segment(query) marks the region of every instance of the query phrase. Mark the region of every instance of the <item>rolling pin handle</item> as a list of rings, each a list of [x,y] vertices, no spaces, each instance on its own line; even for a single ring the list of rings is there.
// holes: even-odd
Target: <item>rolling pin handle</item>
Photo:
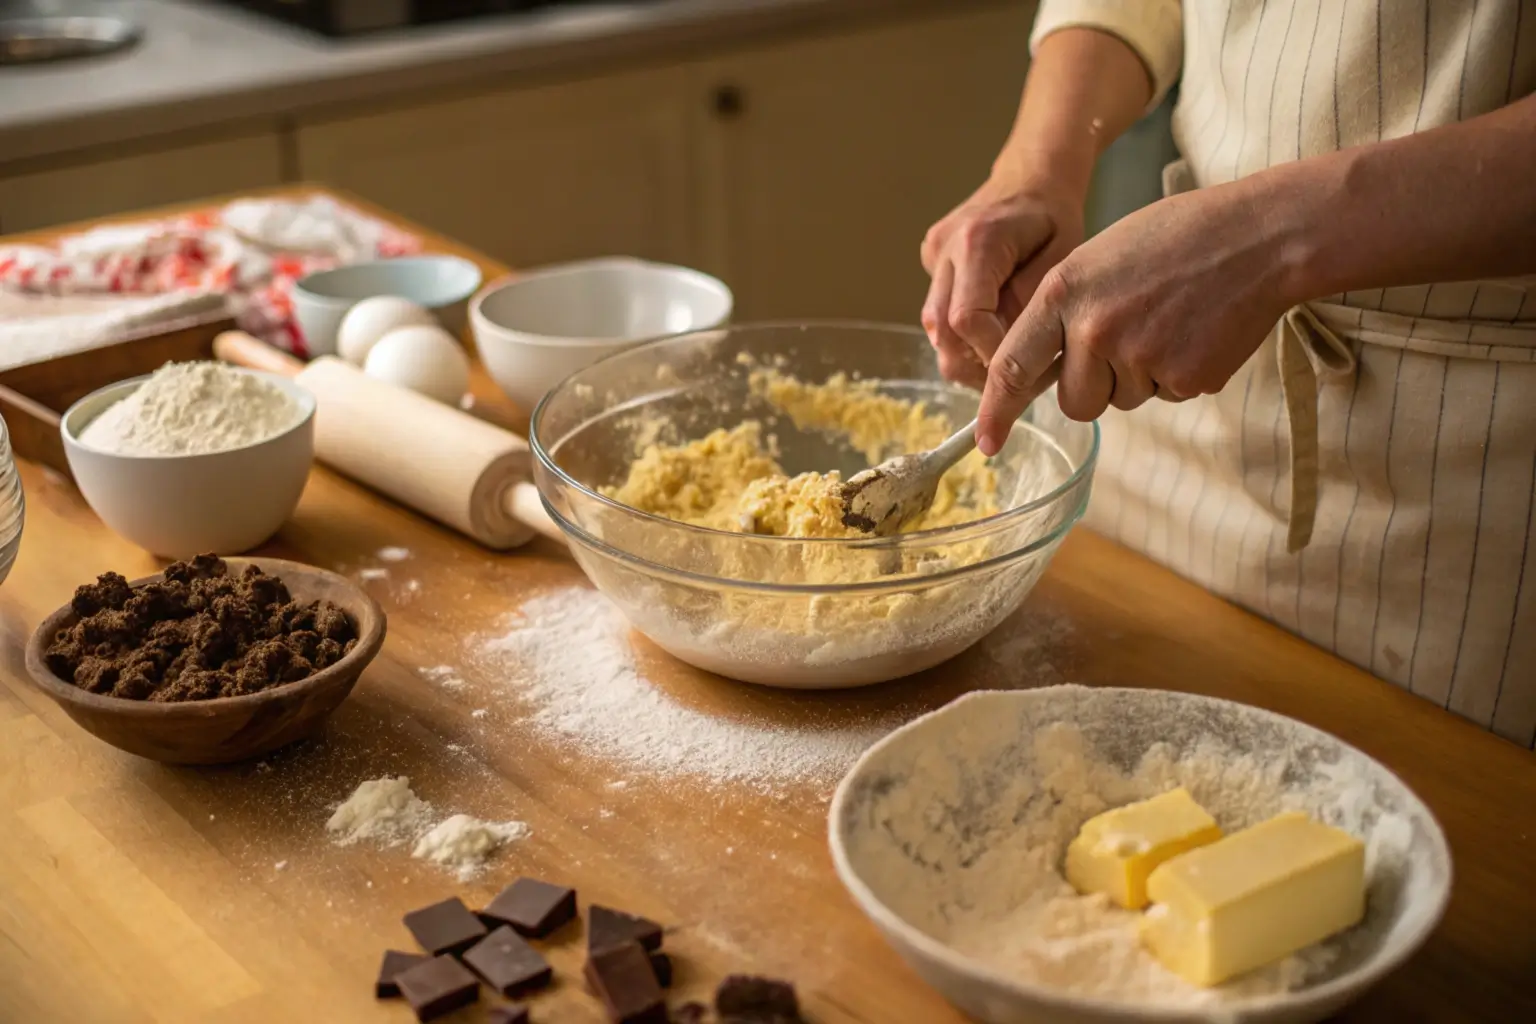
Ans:
[[[246,332],[234,330],[220,333],[213,342],[213,354],[222,361],[247,368],[264,371],[287,377],[296,377],[304,368],[305,364],[297,358],[255,338]]]
[[[508,511],[520,522],[548,538],[566,544],[566,539],[559,527],[550,516],[545,508],[537,487],[533,483],[523,482],[515,484],[507,493],[506,500]]]

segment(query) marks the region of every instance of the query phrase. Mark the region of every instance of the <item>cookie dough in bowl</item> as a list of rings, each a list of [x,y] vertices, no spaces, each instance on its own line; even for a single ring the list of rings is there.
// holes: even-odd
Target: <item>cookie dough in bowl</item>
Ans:
[[[1264,710],[1210,698],[1160,691],[1060,686],[1034,690],[972,693],[890,735],[868,751],[839,786],[830,811],[830,839],[836,869],[855,900],[914,969],[960,1009],[988,1024],[1158,1021],[1308,1024],[1328,1017],[1400,964],[1422,943],[1444,912],[1451,883],[1450,850],[1432,813],[1396,776],[1366,755],[1323,732]],[[1066,848],[1085,821],[1107,810],[1181,787],[1229,834],[1287,811],[1300,811],[1365,843],[1366,902],[1363,921],[1333,937],[1214,987],[1196,987],[1165,970],[1140,943],[1137,911],[1123,910],[1100,894],[1080,895],[1062,875]]]
[[[972,454],[946,476],[931,511],[896,537],[871,537],[842,526],[834,486],[876,461],[934,445],[974,416],[978,396],[941,380],[925,336],[916,329],[852,323],[733,327],[662,339],[605,360],[569,378],[536,409],[531,432],[539,488],[583,569],[641,633],[684,661],[731,678],[780,687],[821,688],[865,685],[920,671],[963,651],[1010,614],[1038,580],[1064,536],[1085,510],[1097,448],[1097,426],[1067,421],[1053,400],[1038,402],[1023,416],[1006,449],[991,461]]]

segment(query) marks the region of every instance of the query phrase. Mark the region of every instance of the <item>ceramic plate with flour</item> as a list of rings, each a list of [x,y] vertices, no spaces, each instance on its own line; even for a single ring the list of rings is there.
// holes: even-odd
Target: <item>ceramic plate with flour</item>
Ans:
[[[1330,1015],[1405,959],[1436,925],[1448,898],[1451,868],[1446,840],[1428,809],[1389,770],[1335,738],[1282,716],[1235,703],[1169,692],[1062,686],[1027,691],[974,693],[891,734],[866,753],[840,786],[831,811],[831,839],[838,872],[860,905],[926,980],[973,1017],[985,1021],[1226,1021],[1312,1022]],[[1215,988],[1196,988],[1164,970],[1138,942],[1137,915],[1073,889],[1061,872],[1066,847],[1084,821],[1102,811],[1182,786],[1230,832],[1286,811],[1303,811],[1365,841],[1368,908],[1363,923],[1333,939]]]

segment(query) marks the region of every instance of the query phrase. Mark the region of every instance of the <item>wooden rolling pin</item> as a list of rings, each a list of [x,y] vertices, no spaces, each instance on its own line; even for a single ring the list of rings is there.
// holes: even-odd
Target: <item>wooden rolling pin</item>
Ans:
[[[367,376],[341,359],[323,355],[307,364],[245,333],[231,330],[216,337],[213,354],[226,362],[294,378],[316,398],[315,445],[317,458],[331,467],[490,548],[500,551],[524,544],[537,533],[564,542],[562,533],[546,512],[531,477],[531,452],[525,440],[505,429],[411,391]]]

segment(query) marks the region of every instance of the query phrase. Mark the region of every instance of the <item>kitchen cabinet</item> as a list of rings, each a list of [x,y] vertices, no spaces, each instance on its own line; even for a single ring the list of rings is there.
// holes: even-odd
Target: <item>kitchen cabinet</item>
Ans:
[[[737,290],[739,318],[856,317],[916,323],[928,280],[919,263],[919,244],[928,226],[982,182],[1012,122],[1025,75],[1033,4],[1009,3],[951,15],[891,23],[843,35],[801,40],[716,58],[693,69],[700,103],[707,105],[709,128],[699,132],[702,263]]]
[[[680,262],[719,274],[736,291],[738,318],[813,316],[864,317],[915,322],[926,281],[916,254],[925,227],[980,183],[1009,128],[1025,72],[1032,3],[969,3],[961,13],[870,21],[842,32],[795,36],[679,64],[446,98],[433,102],[300,122],[296,139],[300,178],[344,188],[521,267],[615,252]]]
[[[301,178],[339,186],[480,249],[511,265],[529,266],[572,258],[617,253],[688,263],[695,257],[689,133],[688,77],[678,68],[659,68],[462,97],[332,121],[302,124],[296,133]]]
[[[77,161],[10,175],[0,165],[0,233],[18,233],[64,223],[278,185],[283,182],[282,143],[275,129],[270,132],[189,142],[178,146]]]

